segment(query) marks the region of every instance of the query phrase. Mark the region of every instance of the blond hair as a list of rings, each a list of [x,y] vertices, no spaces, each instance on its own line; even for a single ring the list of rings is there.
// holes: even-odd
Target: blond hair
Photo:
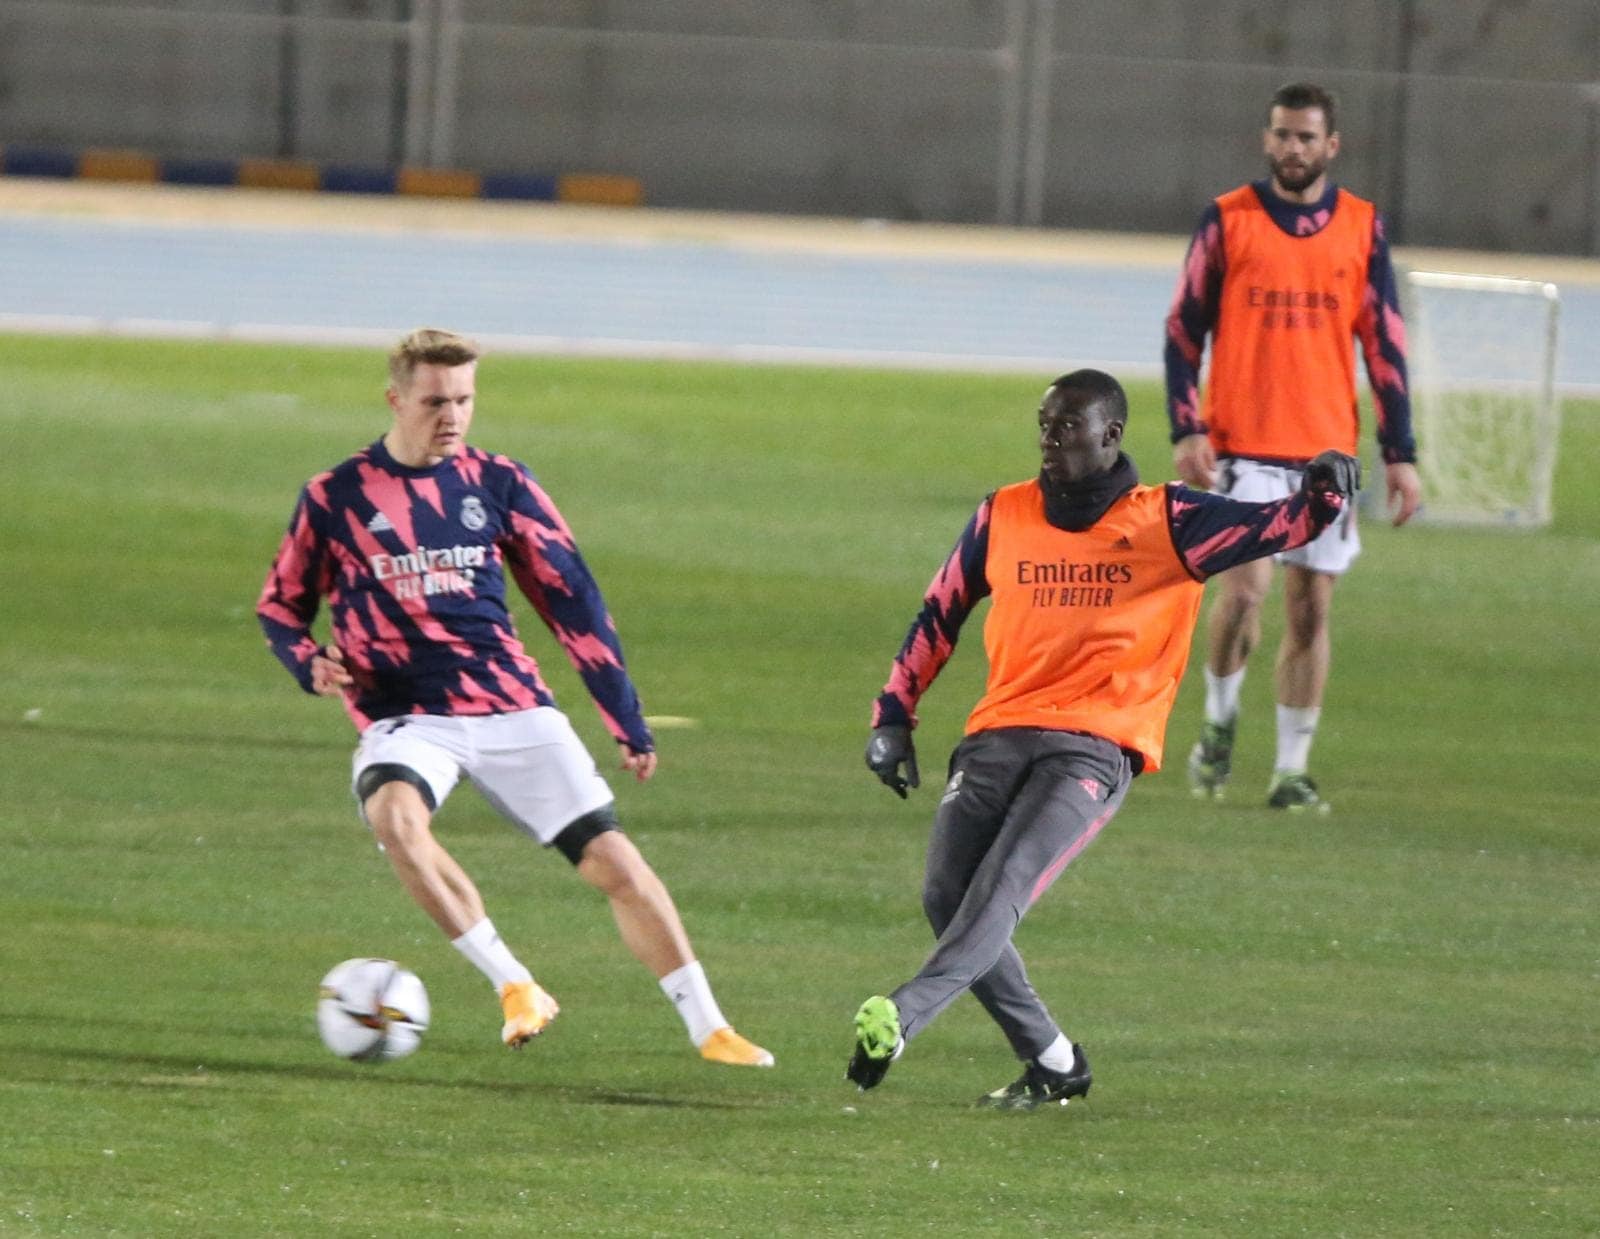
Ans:
[[[393,387],[400,388],[407,386],[417,367],[426,364],[457,366],[475,362],[480,356],[480,350],[476,342],[456,333],[436,328],[419,328],[409,333],[399,341],[389,354],[389,373]]]

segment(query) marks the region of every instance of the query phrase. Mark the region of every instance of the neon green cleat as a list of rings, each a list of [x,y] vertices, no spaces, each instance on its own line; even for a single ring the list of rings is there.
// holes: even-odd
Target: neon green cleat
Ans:
[[[1192,794],[1198,798],[1222,799],[1231,770],[1231,754],[1234,741],[1235,722],[1220,724],[1205,720],[1203,724],[1200,738],[1189,754],[1188,775]]]
[[[890,998],[875,996],[866,1000],[858,1010],[854,1019],[856,1046],[847,1068],[846,1079],[856,1084],[861,1091],[869,1090],[879,1083],[904,1047],[898,1009]]]

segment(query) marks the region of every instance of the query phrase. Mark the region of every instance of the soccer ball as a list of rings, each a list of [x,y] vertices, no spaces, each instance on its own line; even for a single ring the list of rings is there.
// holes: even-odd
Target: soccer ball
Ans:
[[[317,1027],[323,1043],[338,1057],[364,1062],[381,1062],[407,1057],[417,1049],[430,1020],[430,1006],[426,990],[416,974],[387,959],[357,958],[338,963],[321,981],[317,1009]]]

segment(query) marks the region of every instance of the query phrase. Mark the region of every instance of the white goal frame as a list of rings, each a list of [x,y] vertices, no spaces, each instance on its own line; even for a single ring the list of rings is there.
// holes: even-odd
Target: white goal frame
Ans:
[[[1542,281],[1409,269],[1400,277],[1408,342],[1408,372],[1424,499],[1419,518],[1434,523],[1533,529],[1548,524],[1553,514],[1552,493],[1561,406],[1554,387],[1560,298],[1556,285]],[[1492,312],[1457,324],[1440,310],[1455,293],[1538,299],[1535,305],[1520,304],[1515,316],[1506,315],[1507,335],[1496,337]]]

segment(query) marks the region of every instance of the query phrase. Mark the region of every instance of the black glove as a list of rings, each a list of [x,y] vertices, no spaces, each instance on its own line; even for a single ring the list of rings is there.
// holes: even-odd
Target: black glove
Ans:
[[[1332,449],[1321,453],[1310,461],[1304,472],[1303,489],[1313,492],[1331,492],[1339,494],[1346,499],[1352,498],[1360,487],[1360,462],[1355,458]]]
[[[882,782],[903,799],[907,798],[907,788],[917,788],[920,782],[911,729],[903,724],[874,727],[865,754],[866,763]],[[899,771],[903,762],[905,769],[904,777]]]

